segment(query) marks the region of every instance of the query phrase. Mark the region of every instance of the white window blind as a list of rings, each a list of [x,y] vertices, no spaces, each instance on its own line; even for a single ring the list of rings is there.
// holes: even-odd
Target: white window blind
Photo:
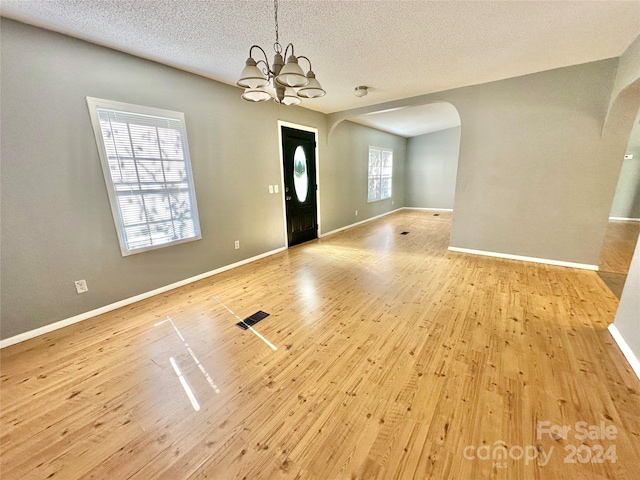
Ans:
[[[201,238],[184,119],[184,115],[180,113],[98,99],[87,98],[112,210],[123,256],[130,254]]]
[[[368,202],[390,198],[392,194],[393,150],[380,148],[373,147],[369,147],[368,170]]]

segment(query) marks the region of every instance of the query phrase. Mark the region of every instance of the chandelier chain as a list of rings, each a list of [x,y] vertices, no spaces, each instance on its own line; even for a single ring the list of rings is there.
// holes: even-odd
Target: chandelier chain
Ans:
[[[274,8],[275,24],[276,44],[279,44],[279,40],[278,21],[278,0],[274,0]]]

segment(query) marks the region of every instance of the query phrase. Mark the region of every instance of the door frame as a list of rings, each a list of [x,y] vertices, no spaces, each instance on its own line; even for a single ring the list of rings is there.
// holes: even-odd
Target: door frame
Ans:
[[[318,238],[320,238],[322,230],[321,229],[320,187],[320,157],[319,152],[318,129],[316,128],[280,120],[277,121],[278,134],[279,155],[280,171],[280,190],[283,212],[283,227],[285,248],[289,248],[288,242],[287,217],[286,205],[284,187],[284,164],[282,140],[282,127],[286,127],[312,133],[314,134],[315,146],[316,180],[317,187],[316,192],[316,212],[318,232]]]

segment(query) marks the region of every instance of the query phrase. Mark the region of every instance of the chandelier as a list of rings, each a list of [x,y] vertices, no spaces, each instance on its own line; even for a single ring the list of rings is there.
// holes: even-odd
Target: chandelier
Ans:
[[[265,50],[257,45],[252,45],[249,52],[249,56],[238,80],[237,85],[246,89],[241,96],[244,100],[255,102],[262,102],[273,98],[275,102],[286,105],[296,105],[301,103],[301,98],[317,98],[327,94],[316,78],[311,66],[310,60],[304,56],[295,57],[293,44],[289,43],[282,56],[282,47],[279,42],[278,21],[277,17],[278,9],[278,0],[274,0],[275,32],[276,41],[274,45],[275,55],[270,66]],[[298,62],[299,58],[305,60],[309,65],[309,70],[305,75]],[[265,58],[256,61],[253,57],[254,49],[258,49]],[[266,88],[272,83],[271,91]],[[275,96],[270,92],[275,90]],[[290,56],[286,57],[290,49]],[[258,68],[262,63],[262,69]],[[287,63],[283,62],[287,58]]]

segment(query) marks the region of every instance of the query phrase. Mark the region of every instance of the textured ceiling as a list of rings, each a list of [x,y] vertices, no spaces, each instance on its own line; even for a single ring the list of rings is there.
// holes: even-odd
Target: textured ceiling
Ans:
[[[340,111],[452,88],[487,82],[545,70],[619,56],[640,33],[640,1],[548,1],[479,1],[475,2],[280,0],[279,25],[281,43],[294,42],[297,55],[309,56],[319,80],[328,93],[321,99],[303,101],[303,106],[326,113]],[[268,0],[1,0],[0,11],[3,16],[64,33],[203,75],[233,85],[253,43],[260,44],[271,55],[274,39],[273,3]],[[352,94],[356,85],[371,86],[369,95],[359,99]]]
[[[381,111],[349,118],[351,120],[360,124],[405,137],[411,137],[459,126],[461,122],[457,109],[449,103],[443,102],[437,102],[424,105]]]

